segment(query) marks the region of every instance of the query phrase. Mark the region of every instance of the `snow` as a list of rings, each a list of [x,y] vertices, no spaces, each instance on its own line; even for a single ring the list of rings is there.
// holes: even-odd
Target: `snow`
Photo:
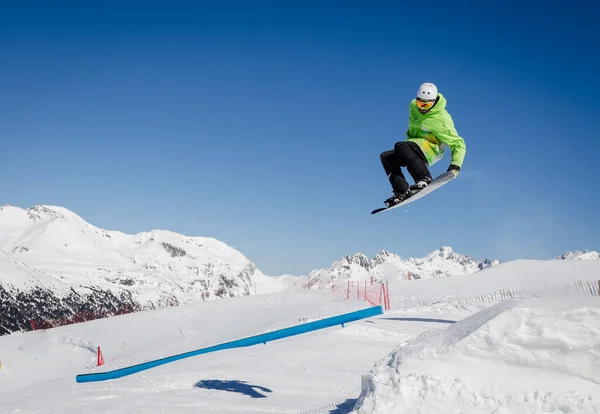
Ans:
[[[474,273],[486,268],[496,266],[501,263],[499,261],[486,259],[478,261],[469,256],[456,253],[450,246],[443,246],[439,249],[434,251],[422,258],[403,258],[396,254],[385,251],[381,251],[370,259],[363,254],[357,254],[344,257],[334,263],[327,269],[314,270],[307,275],[312,284],[328,286],[332,277],[339,283],[348,280],[364,280],[372,277],[377,280],[396,280],[425,279],[451,275],[465,275]]]
[[[363,388],[356,413],[386,413],[398,406],[405,412],[423,413],[432,412],[458,412],[467,408],[472,413],[589,412],[600,412],[600,301],[596,298],[579,299],[528,299],[521,301],[507,301],[470,316],[446,328],[426,332],[400,346],[363,378]]]
[[[187,303],[207,292],[209,300],[216,297],[223,288],[222,279],[235,282],[232,287],[227,287],[229,293],[237,295],[248,293],[271,293],[288,289],[297,281],[291,277],[269,277],[258,270],[251,261],[238,251],[213,238],[205,237],[190,237],[163,230],[155,230],[132,235],[98,228],[88,223],[75,213],[63,207],[42,205],[26,209],[10,206],[0,207],[0,280],[6,289],[27,291],[36,286],[49,286],[58,295],[67,295],[71,288],[84,291],[86,285],[119,293],[126,287],[138,303],[160,305],[166,295],[177,298],[177,303]],[[249,275],[254,284],[249,283]]]
[[[390,289],[391,302],[399,306],[407,305],[412,307],[417,303],[427,306],[437,303],[451,303],[463,305],[473,298],[484,298],[489,297],[491,301],[502,296],[507,299],[512,292],[518,296],[537,294],[541,296],[558,295],[562,296],[579,295],[586,293],[588,289],[587,281],[597,294],[600,287],[596,282],[600,277],[598,270],[598,260],[568,260],[562,261],[516,260],[492,267],[473,274],[430,279],[408,281],[396,280],[390,281]],[[580,281],[584,282],[583,286],[577,286]]]
[[[324,289],[305,290],[279,281],[281,290],[258,295],[227,298],[117,316],[45,330],[0,336],[0,411],[10,413],[237,413],[560,413],[600,413],[600,298],[584,290],[561,288],[579,281],[599,282],[600,260],[585,260],[521,260],[497,265],[476,273],[417,280],[390,279],[391,310],[377,317],[271,342],[264,345],[220,351],[181,360],[112,381],[76,384],[75,375],[96,370],[109,370],[368,307],[364,301],[342,297]],[[490,294],[501,289],[527,292],[541,296],[512,299],[493,298]],[[106,364],[96,368],[96,347],[100,345]],[[491,301],[468,302],[482,293],[490,295]]]

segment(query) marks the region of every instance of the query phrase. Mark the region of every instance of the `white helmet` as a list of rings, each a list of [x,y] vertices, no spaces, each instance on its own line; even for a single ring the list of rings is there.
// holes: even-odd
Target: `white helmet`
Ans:
[[[437,98],[438,92],[436,85],[432,83],[423,83],[419,88],[418,90],[417,97],[418,98],[422,100],[434,100]]]

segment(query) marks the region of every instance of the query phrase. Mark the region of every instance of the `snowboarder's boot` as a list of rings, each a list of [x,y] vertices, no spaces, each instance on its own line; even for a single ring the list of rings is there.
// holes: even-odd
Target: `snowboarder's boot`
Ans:
[[[430,177],[425,177],[425,178],[418,180],[414,185],[410,186],[409,191],[411,195],[412,195],[420,191],[425,188],[432,182],[432,178]]]
[[[393,196],[384,201],[384,203],[387,207],[391,207],[395,205],[400,203],[410,197],[410,191],[407,191],[403,193],[395,192]]]

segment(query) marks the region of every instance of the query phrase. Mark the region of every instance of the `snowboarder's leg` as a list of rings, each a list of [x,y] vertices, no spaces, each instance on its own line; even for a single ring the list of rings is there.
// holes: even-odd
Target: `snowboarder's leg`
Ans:
[[[409,173],[416,183],[409,189],[414,192],[420,190],[428,185],[432,180],[431,174],[429,170],[425,156],[417,144],[409,141],[395,143],[395,148],[396,152],[401,158],[400,162],[406,166]]]
[[[409,185],[404,176],[401,170],[401,160],[395,150],[390,150],[382,153],[381,156],[381,161],[385,171],[393,190],[393,195],[383,202],[389,207],[390,207],[403,201],[410,195],[409,189]]]
[[[391,150],[383,152],[380,156],[381,162],[395,194],[403,194],[408,191],[409,185],[406,180],[401,170],[400,160],[398,158],[395,150]]]

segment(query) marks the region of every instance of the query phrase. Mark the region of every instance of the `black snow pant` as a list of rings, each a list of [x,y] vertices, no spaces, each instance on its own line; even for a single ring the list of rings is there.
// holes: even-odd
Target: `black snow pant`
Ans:
[[[381,153],[381,161],[384,169],[388,177],[394,193],[403,194],[408,190],[409,186],[402,172],[400,167],[406,167],[409,173],[415,182],[423,179],[431,181],[431,177],[425,156],[417,144],[409,141],[404,141],[395,143],[394,149]]]

